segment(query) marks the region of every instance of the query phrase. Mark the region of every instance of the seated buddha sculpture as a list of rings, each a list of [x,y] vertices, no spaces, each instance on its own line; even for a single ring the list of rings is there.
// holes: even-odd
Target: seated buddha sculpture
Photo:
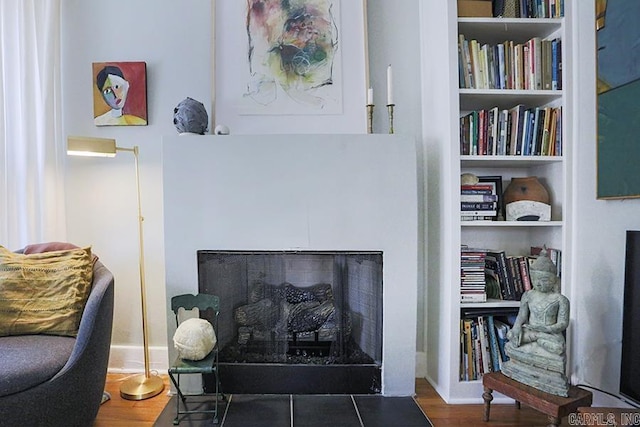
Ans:
[[[557,290],[557,268],[549,258],[545,249],[530,266],[532,289],[524,293],[521,299],[519,311],[515,323],[507,335],[509,340],[504,348],[509,360],[503,364],[503,374],[515,380],[546,392],[564,397],[568,396],[569,382],[565,374],[566,358],[565,331],[569,324],[569,300]]]

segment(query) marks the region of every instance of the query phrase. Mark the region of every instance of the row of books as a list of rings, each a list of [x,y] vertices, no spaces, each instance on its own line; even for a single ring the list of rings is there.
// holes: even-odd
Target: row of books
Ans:
[[[535,18],[558,18],[564,16],[564,0],[516,0],[515,16],[510,17]],[[495,9],[499,11],[504,11],[504,6],[507,1],[515,1],[513,0],[493,0]],[[498,14],[498,16],[508,17],[502,14]]]
[[[463,34],[459,34],[458,52],[459,58],[459,88],[478,89],[508,89],[531,90],[562,90],[562,46],[561,39],[543,39],[539,37],[534,37],[522,43],[511,40],[493,45],[482,43],[475,39],[467,40]]]
[[[531,280],[529,270],[529,266],[534,258],[527,256],[506,256],[505,251],[487,251],[485,258],[485,289],[487,293],[487,298],[492,299],[518,301],[521,299],[523,293],[532,288]]]
[[[531,290],[533,286],[530,274],[530,265],[542,251],[542,247],[534,246],[530,247],[530,255],[519,255],[507,256],[504,250],[497,250],[478,248],[471,248],[465,246],[461,247],[461,302],[484,302],[490,299],[494,300],[519,301],[525,291]],[[556,266],[559,277],[562,269],[562,259],[560,249],[547,248],[549,258]]]
[[[511,327],[508,322],[499,319],[492,314],[475,316],[471,315],[461,318],[460,335],[460,381],[468,381],[480,379],[486,373],[502,371],[502,364],[509,359],[504,350],[504,346],[507,341],[507,334]]]
[[[460,151],[462,155],[511,155],[534,156],[561,156],[563,151],[562,134],[562,107],[537,107],[527,108],[522,104],[518,104],[510,108],[501,110],[497,107],[473,111],[460,117]]]

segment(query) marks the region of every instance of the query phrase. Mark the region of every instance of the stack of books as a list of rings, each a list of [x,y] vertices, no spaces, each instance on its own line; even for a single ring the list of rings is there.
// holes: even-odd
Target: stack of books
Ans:
[[[496,220],[498,213],[498,207],[499,195],[498,195],[495,182],[480,182],[476,184],[465,184],[461,185],[461,220],[465,221],[474,220]]]
[[[485,302],[487,298],[486,295],[485,269],[485,263],[486,251],[482,249],[467,248],[463,246],[461,249],[461,281],[460,286],[461,298],[461,302]]]

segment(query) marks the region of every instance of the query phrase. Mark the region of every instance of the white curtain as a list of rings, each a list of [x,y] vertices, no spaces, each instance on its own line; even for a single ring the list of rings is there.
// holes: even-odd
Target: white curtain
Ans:
[[[66,236],[64,204],[64,143],[61,130],[60,21],[60,0],[0,0],[0,244],[10,249],[16,249],[30,243],[64,240]]]

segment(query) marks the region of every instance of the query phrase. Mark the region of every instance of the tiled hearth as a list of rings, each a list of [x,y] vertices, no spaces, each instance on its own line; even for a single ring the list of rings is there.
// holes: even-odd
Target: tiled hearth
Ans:
[[[219,407],[220,414],[219,427],[324,427],[329,426],[352,427],[433,427],[419,406],[412,397],[392,397],[349,395],[229,395],[227,401]],[[175,402],[173,397],[155,423],[156,427],[171,427],[175,414]],[[184,417],[180,425],[187,425],[192,427],[211,426],[211,417],[199,414]],[[200,403],[193,403],[200,409],[207,409],[211,403],[210,399]]]

